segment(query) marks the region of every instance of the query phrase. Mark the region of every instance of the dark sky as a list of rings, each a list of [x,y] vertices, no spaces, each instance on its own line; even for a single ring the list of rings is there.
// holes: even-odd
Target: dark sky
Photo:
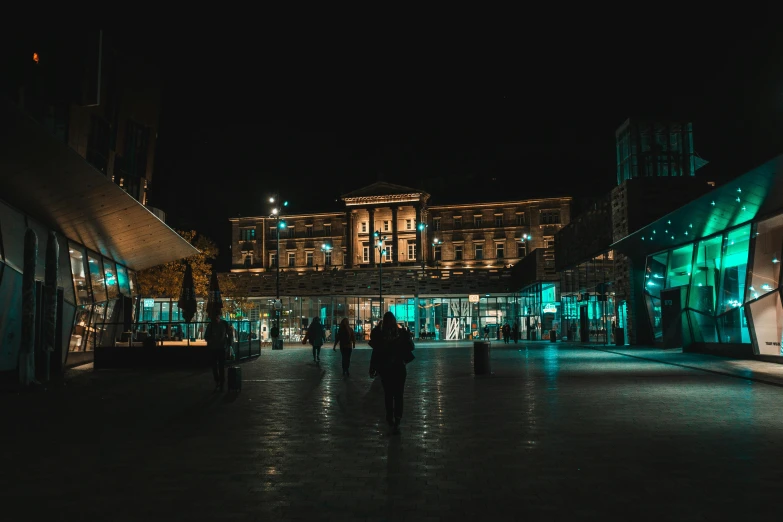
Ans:
[[[615,184],[614,130],[628,117],[686,119],[694,122],[696,153],[734,175],[783,151],[783,57],[780,33],[769,16],[758,16],[752,25],[737,19],[729,32],[729,20],[676,18],[648,22],[648,26],[581,24],[579,28],[559,27],[560,32],[545,32],[526,23],[506,38],[483,39],[464,35],[414,40],[402,33],[381,42],[339,36],[308,40],[289,37],[283,42],[248,34],[184,35],[192,44],[165,64],[165,90],[152,202],[169,213],[171,226],[194,228],[214,238],[227,255],[231,216],[268,214],[267,195],[278,190],[290,201],[292,213],[336,209],[338,195],[378,180],[430,189],[433,205],[456,200],[504,199],[567,194],[581,198],[602,195]],[[224,255],[219,269],[228,268]]]

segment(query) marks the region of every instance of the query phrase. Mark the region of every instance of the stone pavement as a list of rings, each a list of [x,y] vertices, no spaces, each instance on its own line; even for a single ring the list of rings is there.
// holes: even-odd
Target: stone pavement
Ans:
[[[0,394],[3,421],[0,433],[0,520],[126,521],[417,520],[777,520],[783,462],[783,387],[650,360],[663,352],[622,348],[635,357],[560,343],[493,344],[492,354],[493,376],[477,377],[472,374],[472,350],[466,346],[439,347],[417,344],[416,359],[409,367],[402,434],[390,437],[384,419],[380,382],[366,376],[370,350],[360,348],[354,353],[351,379],[341,378],[339,351],[323,350],[321,367],[313,365],[308,349],[264,350],[258,359],[243,363],[244,389],[237,395],[213,393],[208,371],[110,371],[72,370],[65,380],[33,394]]]

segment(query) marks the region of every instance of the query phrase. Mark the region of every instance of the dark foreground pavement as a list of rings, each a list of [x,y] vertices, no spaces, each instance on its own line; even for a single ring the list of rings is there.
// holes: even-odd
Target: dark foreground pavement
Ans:
[[[209,372],[73,371],[65,381],[43,393],[1,394],[0,520],[193,521],[370,520],[777,520],[783,467],[783,387],[623,355],[559,344],[493,345],[492,377],[473,377],[470,348],[419,348],[409,370],[402,434],[391,437],[384,423],[381,384],[366,377],[369,350],[355,351],[350,380],[342,379],[338,352],[324,350],[320,369],[303,348],[263,352],[259,359],[243,364],[244,388],[240,394],[213,394]]]

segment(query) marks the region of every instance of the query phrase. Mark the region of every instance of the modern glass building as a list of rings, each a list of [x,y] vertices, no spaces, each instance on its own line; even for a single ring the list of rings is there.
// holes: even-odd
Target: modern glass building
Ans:
[[[0,103],[0,217],[0,372],[16,371],[18,365],[22,322],[22,291],[25,233],[34,230],[38,241],[38,255],[35,274],[37,295],[44,281],[47,238],[52,231],[59,243],[57,329],[53,369],[72,362],[89,359],[95,346],[116,340],[132,321],[137,299],[134,271],[193,255],[198,251],[116,184],[10,103]],[[36,313],[39,322],[44,313],[39,297]],[[40,345],[40,327],[36,326],[36,336]]]
[[[666,346],[681,346],[690,350],[780,357],[783,338],[783,307],[781,303],[781,258],[783,243],[783,156],[774,160],[695,200],[616,243],[613,247],[635,260],[634,282],[640,292],[654,336]]]

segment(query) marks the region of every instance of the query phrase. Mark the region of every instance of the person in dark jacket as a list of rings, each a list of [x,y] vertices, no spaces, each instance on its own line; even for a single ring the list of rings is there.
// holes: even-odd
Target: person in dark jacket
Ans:
[[[207,348],[210,355],[215,383],[215,391],[223,391],[225,380],[225,367],[226,353],[230,348],[231,344],[230,335],[230,327],[228,323],[221,318],[219,314],[213,314],[211,322],[207,325],[204,336],[207,342]]]
[[[316,363],[320,362],[320,351],[325,339],[325,333],[319,317],[314,317],[307,331],[307,338],[313,349],[313,358]]]
[[[385,397],[386,418],[389,425],[393,427],[394,433],[398,433],[403,411],[403,399],[404,385],[407,375],[406,364],[414,359],[413,353],[414,345],[410,335],[404,330],[399,328],[395,317],[391,312],[387,312],[383,317],[382,323],[378,333],[375,337],[371,334],[372,353],[369,373],[371,377],[381,376]]]
[[[336,335],[333,348],[334,351],[339,341],[342,358],[342,367],[344,376],[349,377],[349,368],[352,351],[355,347],[355,336],[349,324],[348,318],[346,317],[341,321],[340,326]]]

